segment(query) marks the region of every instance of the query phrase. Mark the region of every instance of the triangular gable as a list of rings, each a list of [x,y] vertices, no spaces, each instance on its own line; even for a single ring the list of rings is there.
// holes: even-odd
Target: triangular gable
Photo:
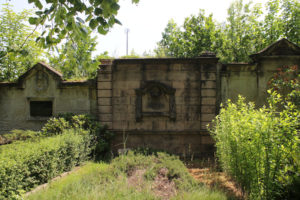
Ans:
[[[250,59],[251,58],[256,61],[257,60],[262,57],[271,56],[278,56],[283,55],[287,56],[294,55],[300,56],[300,47],[297,45],[284,38],[274,43],[262,50],[257,53],[250,55]]]
[[[28,77],[32,72],[32,71],[41,69],[45,69],[48,73],[52,75],[53,77],[54,78],[60,82],[63,80],[62,75],[61,73],[57,71],[53,68],[42,62],[40,62],[36,64],[22,75],[19,77],[17,82],[20,88],[21,86],[22,88],[23,83],[27,76]]]

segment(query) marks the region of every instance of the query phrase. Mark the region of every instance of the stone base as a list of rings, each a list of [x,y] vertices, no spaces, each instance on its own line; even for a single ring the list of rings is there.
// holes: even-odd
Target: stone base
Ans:
[[[132,149],[143,148],[153,150],[159,150],[178,155],[183,158],[204,158],[213,157],[215,151],[214,142],[208,132],[172,132],[150,131],[114,131],[115,137],[112,143],[112,150],[115,155],[123,149]]]

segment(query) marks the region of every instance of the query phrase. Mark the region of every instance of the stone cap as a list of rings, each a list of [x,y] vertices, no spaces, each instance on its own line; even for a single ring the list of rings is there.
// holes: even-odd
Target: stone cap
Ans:
[[[285,38],[283,38],[275,42],[267,47],[256,53],[249,56],[252,60],[257,61],[261,58],[263,57],[276,56],[300,56],[300,47],[297,45],[291,42]]]

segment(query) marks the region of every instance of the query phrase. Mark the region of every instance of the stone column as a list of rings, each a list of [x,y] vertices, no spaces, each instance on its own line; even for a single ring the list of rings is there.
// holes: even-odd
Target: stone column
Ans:
[[[112,129],[112,60],[110,60],[104,59],[106,60],[101,60],[101,63],[99,71],[98,69],[97,86],[97,99],[98,115],[98,119],[101,124],[106,125],[107,125],[109,129]]]

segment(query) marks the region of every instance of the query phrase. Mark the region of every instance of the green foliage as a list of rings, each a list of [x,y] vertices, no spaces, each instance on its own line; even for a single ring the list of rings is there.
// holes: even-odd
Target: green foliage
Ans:
[[[129,55],[119,57],[122,59],[139,58],[141,58],[141,56],[137,54],[134,50],[135,49],[132,49]]]
[[[276,105],[281,98],[279,94],[270,91],[271,95],[269,108],[264,107],[256,110],[253,103],[246,104],[244,98],[240,97],[236,104],[228,101],[226,107],[222,107],[215,121],[215,126],[211,131],[216,143],[217,151],[217,155],[223,169],[235,178],[236,180],[249,195],[250,199],[273,199],[279,196],[281,200],[286,196],[285,192],[291,191],[287,186],[292,184],[295,180],[299,180],[300,172],[299,159],[300,152],[298,127],[299,129],[300,112],[291,103],[288,108],[278,113]]]
[[[283,37],[298,45],[300,41],[299,33],[300,27],[300,3],[296,0],[269,0],[263,9],[260,4],[253,5],[251,1],[245,4],[243,0],[237,0],[232,3],[228,9],[228,16],[226,22],[219,23],[213,20],[212,14],[206,17],[204,11],[200,11],[197,16],[193,15],[186,18],[183,26],[178,26],[174,21],[170,21],[162,34],[162,40],[158,43],[158,47],[155,51],[156,55],[162,57],[196,57],[200,55],[202,51],[211,51],[215,52],[222,62],[246,62],[250,61],[248,56],[261,50],[267,46]],[[263,14],[264,8],[267,12],[264,16]]]
[[[172,20],[169,21],[162,36],[162,40],[158,43],[158,47],[155,51],[156,54],[160,56],[175,57],[196,57],[200,55],[202,51],[217,51],[220,45],[217,41],[219,37],[219,31],[215,22],[213,21],[212,14],[206,17],[204,10],[200,10],[198,17],[193,15],[185,19],[183,27],[178,27],[176,23]]]
[[[293,65],[295,66],[284,66],[280,68],[277,69],[277,74],[276,72],[268,83],[269,86],[279,94],[282,95],[283,99],[284,100],[280,103],[283,103],[284,108],[290,106],[287,104],[292,103],[297,107],[295,108],[300,109],[300,83],[299,85],[300,77],[299,70],[297,65]]]
[[[29,16],[33,13],[29,10],[25,10],[19,13],[15,13],[12,9],[12,6],[9,4],[3,4],[3,7],[1,8],[0,23],[0,81],[12,81],[16,79],[23,73],[35,64],[39,60],[40,60],[43,53],[43,50],[36,44],[35,39],[37,37],[37,33],[31,27],[26,24]]]
[[[102,126],[93,116],[87,115],[76,115],[72,113],[67,113],[63,114],[59,114],[58,117],[54,117],[49,119],[42,129],[42,134],[46,136],[51,136],[55,135],[60,134],[66,129],[80,129],[87,130],[93,137],[92,143],[93,149],[93,154],[95,157],[95,159],[108,159],[110,156],[110,144],[113,137],[113,133],[107,130],[107,126]]]
[[[209,190],[208,188],[196,184],[181,161],[176,157],[161,153],[157,153],[157,156],[153,155],[147,156],[132,152],[129,152],[128,155],[123,155],[114,159],[110,165],[102,163],[98,164],[93,163],[89,163],[70,175],[50,184],[45,190],[41,190],[25,198],[30,200],[39,199],[47,199],[51,200],[58,199],[71,199],[75,200],[88,199],[142,199],[147,200],[162,199],[162,198],[155,196],[155,191],[153,191],[153,187],[157,186],[151,178],[144,178],[141,183],[132,183],[139,185],[137,186],[128,184],[128,177],[131,176],[135,169],[146,170],[146,174],[150,171],[157,174],[152,175],[155,176],[160,176],[158,168],[156,165],[168,170],[173,180],[177,179],[183,181],[180,183],[176,181],[176,193],[174,199],[201,199],[205,200],[214,199],[227,199],[223,193]],[[185,183],[187,187],[178,187],[177,183],[181,184]],[[177,174],[176,178],[172,175]]]
[[[116,17],[118,11],[120,7],[117,0],[91,0],[87,1],[79,0],[48,0],[44,1],[36,0],[28,0],[28,3],[33,3],[39,9],[36,13],[35,12],[36,16],[29,19],[29,23],[36,26],[40,25],[45,29],[41,36],[36,39],[45,47],[60,43],[67,36],[73,38],[73,37],[84,36],[86,35],[88,31],[83,25],[87,22],[92,30],[97,30],[101,34],[106,34],[109,30],[114,24],[122,24]],[[137,3],[139,0],[132,0],[133,3]]]
[[[187,170],[185,166],[179,159],[177,156],[173,156],[166,153],[156,152],[155,154],[146,156],[137,152],[129,151],[126,155],[122,155],[114,159],[111,164],[113,172],[117,175],[120,173],[124,173],[129,174],[133,171],[137,169],[147,169],[144,175],[145,179],[149,181],[153,181],[158,174],[160,173],[161,169],[166,169],[167,173],[166,175],[169,180],[174,182],[176,186],[179,190],[184,190],[186,191],[194,189],[193,187],[197,186],[196,182],[190,175]]]
[[[52,119],[51,117],[43,127],[41,131],[43,135],[48,136],[58,135],[62,133],[65,129],[67,129],[71,128],[71,127],[68,121],[67,121],[63,118],[57,118],[53,117]]]
[[[35,186],[44,183],[63,172],[68,171],[77,165],[87,160],[91,152],[90,144],[91,138],[87,131],[71,129],[70,130],[66,130],[60,135],[54,137],[42,138],[38,141],[19,141],[12,144],[0,146],[0,199],[10,199],[29,190]]]
[[[99,60],[92,57],[92,54],[96,49],[97,42],[96,41],[97,37],[92,37],[91,34],[92,32],[90,28],[82,26],[86,29],[87,33],[86,33],[85,37],[72,37],[74,38],[67,37],[66,42],[59,48],[53,48],[48,54],[49,63],[63,73],[64,78],[69,79],[76,79],[81,78],[90,79],[96,77],[97,69],[100,63]]]
[[[41,136],[41,133],[36,131],[26,130],[19,130],[15,129],[17,130],[13,130],[6,134],[0,135],[0,145],[12,143],[12,142],[20,140],[34,139]]]

